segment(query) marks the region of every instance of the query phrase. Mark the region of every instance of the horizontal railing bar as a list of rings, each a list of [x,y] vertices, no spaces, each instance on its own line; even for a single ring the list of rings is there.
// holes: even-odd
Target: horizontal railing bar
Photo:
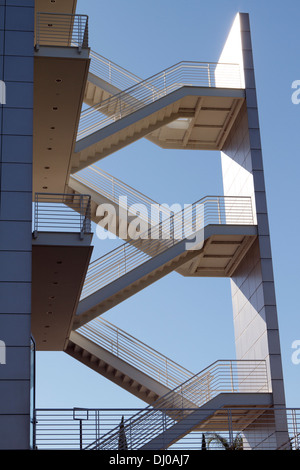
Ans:
[[[203,413],[198,409],[199,422],[209,414],[213,415],[218,412],[218,422],[213,421],[207,422],[200,429],[192,430],[169,450],[181,448],[186,451],[194,447],[198,451],[204,434],[208,450],[218,448],[218,442],[213,444],[209,439],[215,437],[217,433],[229,443],[234,443],[236,437],[244,437],[243,450],[277,450],[281,449],[299,450],[300,438],[300,408],[273,407],[269,408],[260,406],[253,408],[237,406],[224,409],[208,409]],[[127,408],[87,409],[90,420],[82,422],[82,441],[87,448],[92,448],[90,444],[97,437],[97,448],[101,449],[102,443],[106,442],[105,448],[118,450],[119,426],[123,415],[126,425],[125,432],[128,450],[134,450],[145,441],[154,438],[151,429],[155,425],[158,434],[167,429],[170,435],[176,438],[175,430],[186,432],[179,422],[176,429],[171,426],[177,422],[175,418],[182,415],[188,424],[195,409],[189,407],[183,408],[167,407],[159,411],[152,408],[147,411],[143,425],[137,428],[140,438],[140,442],[131,435],[128,423],[134,423],[134,416],[145,411],[137,408]],[[44,409],[38,408],[34,410],[35,444],[38,449],[59,448],[71,446],[78,449],[80,443],[79,436],[79,422],[74,419],[74,408],[68,409]],[[276,441],[276,432],[279,428],[286,436],[281,444]],[[109,442],[107,438],[109,434],[111,437]]]
[[[81,233],[91,233],[91,216],[90,212],[91,199],[89,195],[74,195],[51,193],[36,193],[34,200],[34,233],[36,234],[40,231],[50,230],[61,231],[64,229],[75,230]]]
[[[36,36],[36,50],[41,45],[55,46],[60,45],[70,47],[88,48],[88,16],[83,14],[52,13],[42,12],[36,12],[36,24],[35,28]],[[76,45],[74,44],[76,40]]]

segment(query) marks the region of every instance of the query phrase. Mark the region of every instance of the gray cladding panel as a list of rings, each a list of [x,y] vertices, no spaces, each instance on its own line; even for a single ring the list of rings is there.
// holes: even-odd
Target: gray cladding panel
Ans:
[[[6,104],[0,107],[0,156],[0,282],[0,340],[5,342],[6,363],[0,365],[0,392],[1,396],[0,413],[0,449],[29,449],[30,433],[30,334],[31,298],[31,251],[32,167],[33,103],[33,88],[34,0],[0,0],[0,79],[6,83]]]

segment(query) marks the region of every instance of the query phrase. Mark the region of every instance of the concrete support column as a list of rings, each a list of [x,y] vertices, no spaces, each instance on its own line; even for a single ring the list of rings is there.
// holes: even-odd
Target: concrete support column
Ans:
[[[273,394],[273,402],[276,407],[285,406],[284,388],[275,292],[265,187],[259,124],[249,21],[248,14],[239,14],[231,31],[228,42],[225,46],[220,60],[238,60],[245,86],[246,100],[221,152],[222,171],[223,175],[224,195],[245,196],[251,196],[254,214],[254,218],[258,228],[258,238],[234,273],[231,280],[236,348],[237,359],[265,359],[267,364],[269,387]],[[281,429],[277,429],[277,445],[286,440],[286,431]],[[230,58],[233,42],[235,46],[235,56]]]

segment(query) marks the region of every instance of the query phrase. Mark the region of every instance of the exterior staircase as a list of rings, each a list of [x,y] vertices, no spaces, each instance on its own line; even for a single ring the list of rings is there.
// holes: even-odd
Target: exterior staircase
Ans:
[[[193,376],[193,374],[173,361],[102,318],[97,318],[75,331],[71,332],[68,345],[65,352],[144,401],[150,404]]]
[[[91,221],[108,230],[121,239],[128,241],[136,239],[138,235],[129,237],[128,232],[129,224],[135,219],[140,225],[139,232],[140,234],[163,220],[167,219],[172,215],[172,211],[167,207],[158,203],[125,183],[99,168],[95,165],[91,165],[80,172],[70,176],[68,186],[68,192],[76,194],[90,194],[91,198]],[[106,210],[99,212],[99,206],[101,206]]]
[[[199,430],[205,421],[213,418],[214,411],[233,404],[247,406],[271,405],[267,379],[266,365],[264,361],[217,361],[195,375],[98,316],[174,270],[182,274],[195,272],[204,261],[204,274],[229,275],[255,239],[256,234],[250,197],[206,196],[175,214],[92,164],[142,137],[146,137],[154,143],[168,148],[207,149],[220,149],[243,103],[245,91],[240,88],[239,71],[235,64],[208,64],[193,62],[182,62],[146,80],[142,80],[92,51],[91,62],[84,98],[89,108],[82,112],[67,191],[70,195],[89,194],[91,198],[91,219],[126,241],[122,246],[92,262],[89,266],[65,352],[147,403],[148,407],[124,424],[124,431],[130,438],[130,450],[166,449],[193,430]],[[120,433],[119,426],[89,445],[88,449],[117,449]],[[206,113],[218,113],[219,123],[203,124]],[[239,248],[232,254],[217,252],[216,245],[226,249],[228,244]],[[104,204],[110,204],[114,209],[112,216],[97,210]],[[148,218],[154,205],[160,214],[154,225]],[[220,270],[209,264],[211,258],[226,261]],[[130,229],[133,221],[143,227],[133,237]],[[127,201],[123,208],[120,199],[125,196]],[[195,127],[200,137],[195,141]],[[208,251],[215,244],[213,251]]]
[[[159,450],[166,449],[192,431],[198,431],[205,428],[206,421],[213,420],[216,416],[220,426],[222,409],[228,406],[248,406],[250,411],[260,406],[268,406],[272,404],[267,382],[267,374],[265,361],[217,361],[202,371],[188,379],[183,383],[165,395],[159,398],[149,406],[123,423],[122,434],[126,438],[127,450]],[[120,429],[118,425],[99,439],[87,446],[86,450],[119,450]],[[229,424],[222,423],[225,429]]]
[[[97,318],[72,333],[65,352],[144,401],[150,405],[123,424],[123,431],[129,446],[128,450],[154,450],[167,448],[190,432],[201,428],[207,420],[213,418],[214,410],[219,410],[227,406],[247,405],[250,399],[251,406],[260,405],[269,406],[270,402],[265,361],[261,360],[238,361],[232,360],[217,361],[195,375],[166,357],[104,319]],[[98,450],[119,449],[120,430],[118,426],[89,445],[87,449]]]
[[[221,197],[217,198],[205,197],[143,233],[135,240],[124,244],[96,260],[90,263],[83,288],[80,302],[74,320],[73,329],[76,329],[144,288],[198,256],[205,248],[205,243],[213,236],[219,235],[232,237],[236,229],[238,234],[242,234],[242,225],[252,241],[255,237],[256,229],[253,225],[253,218],[250,198],[231,198]]]
[[[145,136],[159,145],[160,137],[152,133],[171,123],[177,121],[168,132],[180,133],[182,141],[180,145],[183,148],[204,148],[219,149],[233,121],[232,120],[241,107],[244,97],[243,90],[240,89],[240,78],[238,65],[232,64],[220,64],[189,62],[181,62],[145,80],[139,81],[125,90],[118,92],[120,85],[115,86],[105,80],[90,73],[85,96],[86,103],[92,103],[90,108],[83,111],[81,116],[71,172],[76,172],[133,142]],[[214,123],[209,126],[205,126],[202,143],[188,145],[191,137],[194,123],[203,128],[202,124],[197,124],[197,120],[202,112],[221,111],[226,114],[216,127]],[[206,137],[209,133],[209,128],[214,129],[211,142],[207,141]],[[109,98],[95,102],[99,98],[104,98],[104,92],[110,94]],[[129,83],[137,81],[138,77],[130,76]],[[218,87],[218,103],[213,95]],[[214,97],[211,107],[209,104]]]

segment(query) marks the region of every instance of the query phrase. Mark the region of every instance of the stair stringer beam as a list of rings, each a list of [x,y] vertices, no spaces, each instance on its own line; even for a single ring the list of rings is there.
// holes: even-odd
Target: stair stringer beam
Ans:
[[[88,73],[87,82],[87,86],[90,85],[94,86],[104,92],[110,96],[113,96],[123,91],[112,85],[106,81],[102,79],[96,75],[90,72]],[[94,103],[93,99],[87,98],[86,94],[85,92],[84,98],[84,102],[90,106],[94,107],[99,106],[99,101]]]
[[[179,118],[190,116],[190,114],[182,111],[172,113],[170,116],[166,116],[162,119],[157,119],[156,123],[150,124],[146,122],[144,126],[142,125],[140,129],[135,129],[136,122],[133,122],[126,127],[126,137],[121,138],[121,134],[124,128],[119,127],[119,129],[110,129],[109,135],[97,138],[96,140],[90,141],[93,143],[87,143],[86,147],[82,145],[75,147],[75,151],[73,154],[73,159],[77,159],[79,157],[78,167],[73,166],[71,170],[71,174],[75,173],[92,164],[97,162],[102,159],[129,145],[146,136],[150,133],[169,123],[173,122]],[[108,141],[107,147],[104,146],[103,150],[99,151],[95,151],[93,150],[102,139],[105,146],[105,140],[106,138]],[[80,152],[88,148],[90,149],[90,153],[85,160],[80,160]],[[117,139],[117,142],[109,142],[109,140],[112,136],[116,136],[120,132],[120,138]],[[103,129],[107,129],[120,123],[118,121]],[[149,118],[145,118],[146,121]],[[81,143],[81,140],[77,142]],[[94,134],[97,134],[99,131]],[[83,140],[88,138],[84,138]]]
[[[166,449],[189,433],[199,428],[203,422],[213,415],[216,410],[233,407],[239,407],[243,408],[248,407],[268,407],[272,406],[272,393],[221,393],[202,406],[192,411],[185,417],[138,449],[139,450],[161,450]]]
[[[170,393],[171,390],[146,374],[90,340],[76,331],[72,331],[69,338],[69,342],[65,350],[65,352],[108,379],[145,402],[150,405],[158,399],[166,394]],[[80,347],[76,353],[74,346]],[[107,370],[110,365],[111,371]],[[87,353],[83,356],[83,352]]]

